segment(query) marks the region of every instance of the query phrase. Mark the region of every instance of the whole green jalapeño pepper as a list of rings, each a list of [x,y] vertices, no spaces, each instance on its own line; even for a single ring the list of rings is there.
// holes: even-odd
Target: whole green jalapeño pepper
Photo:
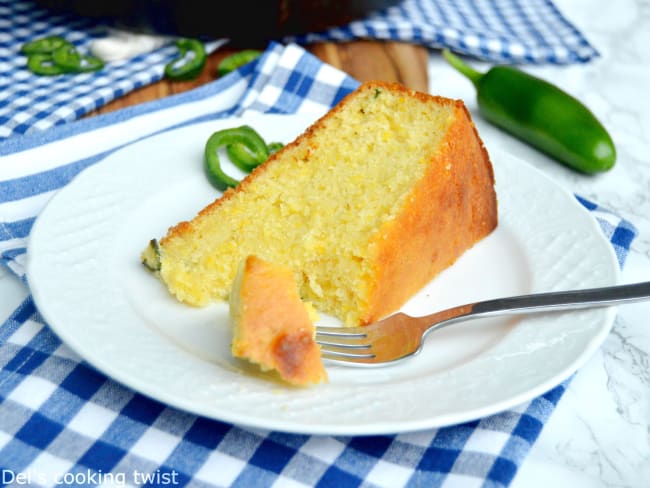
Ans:
[[[443,56],[456,69],[472,81],[477,91],[477,100],[480,112],[487,120],[546,153],[569,167],[581,172],[591,174],[609,170],[614,166],[616,158],[615,146],[608,132],[593,114],[581,102],[552,84],[512,67],[506,66],[496,66],[484,73],[478,72],[447,50],[443,50]]]

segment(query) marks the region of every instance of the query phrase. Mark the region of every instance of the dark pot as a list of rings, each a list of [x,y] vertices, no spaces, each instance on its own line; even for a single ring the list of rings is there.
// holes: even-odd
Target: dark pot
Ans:
[[[235,42],[256,43],[298,34],[320,31],[333,26],[340,26],[367,15],[372,11],[396,4],[400,0],[241,0],[225,1],[191,0],[37,0],[39,4],[48,8],[106,20],[115,26],[143,32],[206,38],[229,38]]]

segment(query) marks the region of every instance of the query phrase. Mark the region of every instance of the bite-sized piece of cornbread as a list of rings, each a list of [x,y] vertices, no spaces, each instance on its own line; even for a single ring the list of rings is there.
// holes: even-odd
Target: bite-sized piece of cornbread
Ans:
[[[232,354],[236,357],[248,360],[259,365],[263,371],[276,370],[282,379],[294,385],[303,386],[327,381],[327,375],[320,356],[320,349],[314,340],[314,329],[307,306],[301,301],[293,271],[287,267],[267,262],[255,256],[248,256],[240,265],[230,294],[230,318],[233,332],[232,347]]]
[[[368,324],[395,310],[442,270],[453,264],[462,253],[491,232],[497,224],[497,208],[492,165],[463,102],[412,91],[397,84],[369,82],[362,85],[298,137],[256,169],[236,187],[202,210],[193,220],[175,225],[159,243],[156,253],[160,279],[179,300],[198,306],[227,298],[239,261],[251,254],[288,267],[298,274],[300,295],[321,311],[337,316],[347,325]]]

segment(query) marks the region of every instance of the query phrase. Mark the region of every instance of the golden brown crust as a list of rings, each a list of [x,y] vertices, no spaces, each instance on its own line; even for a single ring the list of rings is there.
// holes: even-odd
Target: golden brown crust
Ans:
[[[271,345],[272,354],[275,361],[275,365],[281,376],[296,385],[301,385],[322,382],[326,376],[320,358],[320,350],[314,341],[312,332],[307,329],[300,329],[284,334],[280,334]]]
[[[247,256],[232,293],[231,302],[231,317],[233,328],[232,352],[234,356],[259,364],[263,370],[276,370],[284,380],[294,385],[301,386],[327,381],[327,375],[320,357],[320,349],[313,339],[314,331],[308,312],[300,298],[292,271],[287,268],[266,262],[255,256]]]
[[[457,116],[445,140],[445,146],[440,153],[433,156],[427,172],[412,192],[407,205],[396,219],[388,223],[377,238],[378,252],[369,309],[362,321],[367,325],[398,308],[435,276],[455,262],[461,254],[479,240],[489,234],[497,226],[497,207],[492,167],[487,153],[462,102],[455,103]]]

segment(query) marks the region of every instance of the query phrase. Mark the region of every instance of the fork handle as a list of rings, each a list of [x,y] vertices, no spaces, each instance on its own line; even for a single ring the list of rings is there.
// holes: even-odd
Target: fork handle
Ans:
[[[650,299],[650,281],[631,284],[578,290],[542,293],[495,299],[473,303],[452,308],[448,311],[449,315],[444,321],[433,325],[431,329],[449,325],[457,320],[461,320],[511,314],[555,311],[584,308],[601,307]],[[437,319],[436,314],[421,318],[425,320],[430,317],[432,323]]]

